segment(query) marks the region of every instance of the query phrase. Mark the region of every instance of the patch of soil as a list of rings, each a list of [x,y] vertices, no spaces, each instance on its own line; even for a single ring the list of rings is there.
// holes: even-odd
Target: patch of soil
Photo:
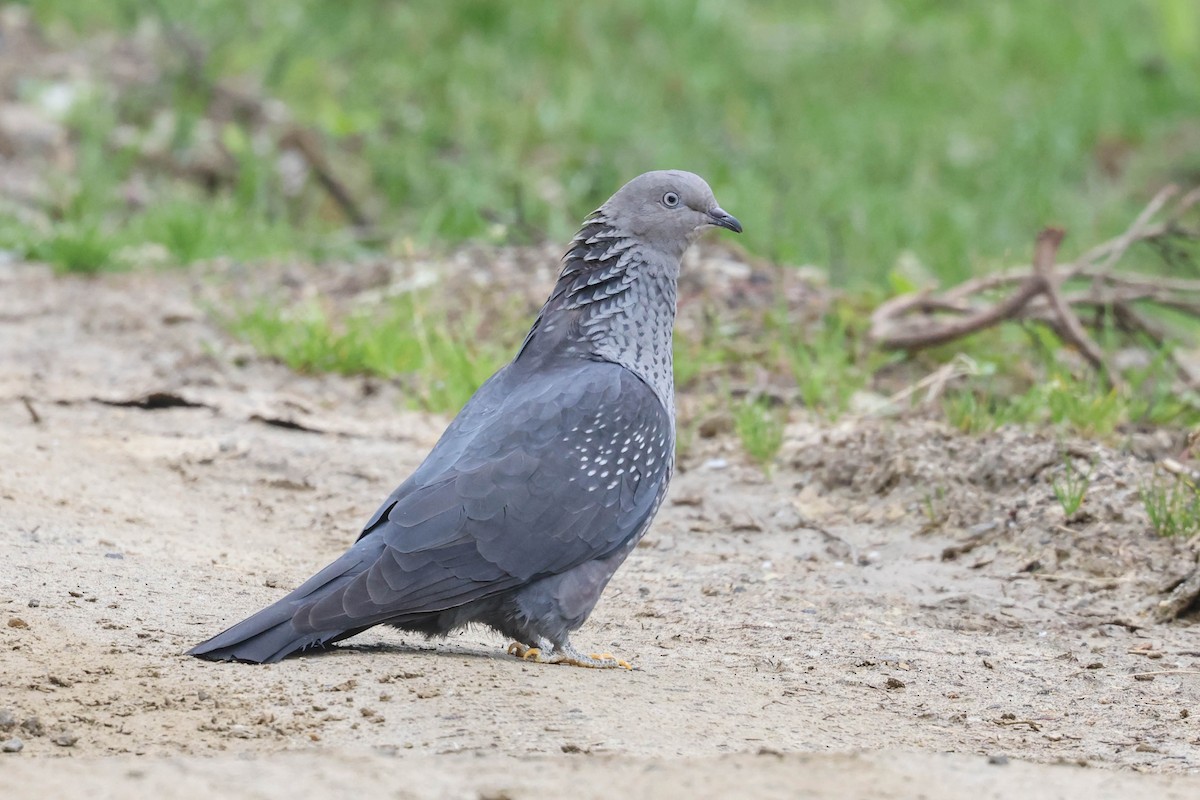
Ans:
[[[400,387],[345,378],[298,376],[231,343],[202,310],[212,298],[205,270],[87,280],[54,277],[39,266],[7,265],[0,268],[0,529],[9,565],[0,584],[0,758],[14,796],[46,795],[69,780],[89,782],[109,793],[151,792],[177,797],[184,786],[272,796],[313,794],[337,775],[339,788],[505,797],[659,785],[665,795],[747,785],[756,796],[840,796],[851,780],[863,781],[863,796],[902,796],[917,782],[932,798],[976,791],[1037,796],[1198,796],[1197,779],[1046,767],[1055,763],[1186,774],[1200,769],[1200,629],[1185,620],[1159,624],[1153,609],[1197,564],[1193,546],[1151,534],[1136,491],[1157,456],[1179,445],[1151,432],[1119,448],[1014,430],[966,438],[929,419],[856,420],[827,425],[794,414],[780,463],[769,477],[744,463],[735,442],[722,435],[699,440],[686,458],[657,523],[611,585],[577,643],[629,658],[636,671],[597,672],[524,663],[506,655],[502,639],[474,629],[436,643],[376,628],[325,654],[263,667],[206,663],[182,655],[183,650],[276,598],[344,550],[381,499],[420,462],[448,419],[404,410]],[[1065,453],[1096,467],[1081,513],[1065,519],[1049,484]]]

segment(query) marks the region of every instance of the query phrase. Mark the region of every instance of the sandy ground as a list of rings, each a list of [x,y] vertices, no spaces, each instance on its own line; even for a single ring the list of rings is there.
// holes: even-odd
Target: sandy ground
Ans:
[[[1200,630],[1187,619],[1157,624],[1151,612],[1197,566],[1194,547],[1150,535],[1136,493],[1152,457],[1178,445],[1170,436],[1133,434],[1120,450],[1013,431],[968,439],[924,419],[791,424],[780,464],[769,477],[745,464],[724,434],[696,441],[654,529],[617,576],[576,643],[629,658],[636,670],[603,672],[521,663],[490,632],[471,631],[434,643],[377,628],[326,654],[263,667],[206,663],[180,655],[190,646],[275,599],[345,549],[379,501],[416,465],[448,420],[405,410],[397,388],[341,378],[305,378],[250,356],[213,326],[195,299],[207,286],[201,272],[85,279],[55,278],[40,267],[0,265],[0,540],[8,556],[0,581],[0,744],[0,794],[9,797],[305,796],[362,790],[397,797],[665,796],[954,797],[1200,797]],[[1066,521],[1048,486],[1064,449],[1098,463],[1084,513]]]

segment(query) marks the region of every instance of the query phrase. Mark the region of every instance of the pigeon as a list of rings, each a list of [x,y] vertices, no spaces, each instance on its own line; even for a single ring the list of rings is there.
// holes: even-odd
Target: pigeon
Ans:
[[[649,172],[631,180],[586,219],[565,253],[559,278],[514,359],[483,384],[454,419],[421,465],[392,493],[368,521],[353,547],[282,599],[187,652],[207,660],[267,663],[322,648],[381,624],[435,638],[472,624],[487,626],[514,640],[507,652],[529,661],[597,668],[630,667],[608,653],[586,654],[574,648],[568,636],[585,622],[612,576],[644,535],[663,500],[674,468],[675,418],[672,341],[680,260],[700,232],[714,226],[741,233],[741,223],[718,205],[708,184],[694,173],[672,170]]]

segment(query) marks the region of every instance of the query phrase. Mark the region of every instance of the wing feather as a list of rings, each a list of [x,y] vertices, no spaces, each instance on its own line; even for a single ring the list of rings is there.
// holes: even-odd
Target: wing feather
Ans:
[[[582,361],[520,374],[510,365],[495,376],[461,412],[422,465],[387,500],[369,522],[355,547],[370,551],[373,561],[338,591],[299,608],[294,621],[311,630],[361,627],[401,616],[439,611],[508,590],[612,553],[643,530],[657,507],[671,471],[674,432],[670,415],[647,385],[629,371],[611,363]],[[621,446],[662,439],[669,449],[653,459],[620,456]]]

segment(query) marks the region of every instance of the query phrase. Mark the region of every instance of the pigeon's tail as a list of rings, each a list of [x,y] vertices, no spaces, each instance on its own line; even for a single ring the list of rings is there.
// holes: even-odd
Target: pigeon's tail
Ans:
[[[293,621],[298,611],[342,589],[371,564],[378,548],[364,539],[340,558],[319,572],[284,598],[217,635],[193,647],[186,654],[213,661],[235,661],[253,663],[275,663],[293,653],[322,646],[351,636],[365,629],[315,631],[297,629]]]
[[[192,648],[187,654],[211,661],[236,661],[254,663],[274,663],[295,652],[322,645],[337,634],[299,633],[292,624],[293,605],[280,602],[256,614],[218,635]]]

